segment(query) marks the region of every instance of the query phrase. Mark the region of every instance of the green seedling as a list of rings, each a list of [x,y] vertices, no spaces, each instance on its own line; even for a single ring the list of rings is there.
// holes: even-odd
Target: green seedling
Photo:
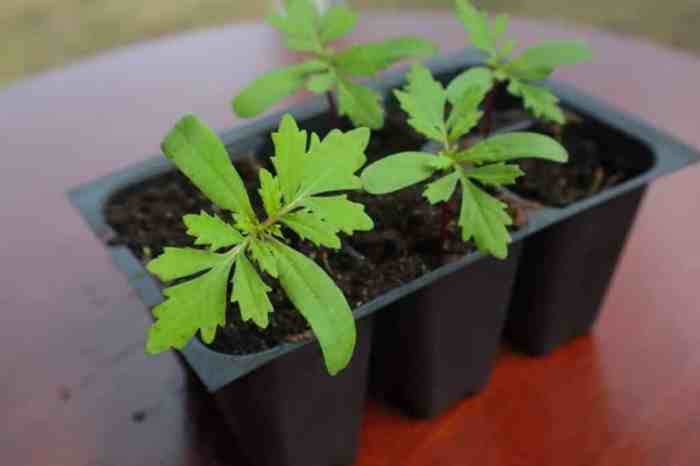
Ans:
[[[166,247],[163,253],[148,263],[147,269],[164,282],[180,281],[163,292],[167,299],[153,310],[156,321],[148,331],[147,352],[157,353],[173,348],[183,348],[198,331],[206,344],[213,342],[218,327],[225,325],[227,301],[237,303],[243,321],[252,321],[263,329],[268,326],[273,306],[268,296],[271,281],[276,280],[295,307],[308,322],[320,344],[329,374],[336,374],[350,362],[356,338],[356,328],[351,310],[342,292],[319,265],[291,247],[285,238],[290,230],[321,247],[337,249],[341,246],[340,232],[350,235],[357,230],[371,230],[373,226],[362,205],[349,200],[343,191],[361,189],[361,180],[355,173],[365,164],[369,130],[361,127],[347,132],[333,130],[322,140],[313,133],[309,139],[290,115],[285,115],[277,132],[272,134],[275,155],[271,158],[275,175],[262,167],[259,171],[261,206],[266,218],[260,219],[221,139],[195,116],[186,116],[169,132],[162,145],[163,153],[219,208],[231,213],[221,217],[205,213],[186,215],[183,220],[197,247],[181,248]]]
[[[304,88],[314,93],[327,95],[331,112],[338,117],[347,115],[355,126],[364,126],[374,129],[382,128],[384,121],[384,112],[381,102],[381,96],[373,89],[355,81],[359,77],[370,77],[399,61],[410,58],[421,58],[434,54],[436,49],[429,41],[415,37],[402,37],[351,46],[339,51],[328,44],[346,35],[354,28],[358,15],[347,6],[335,6],[322,15],[311,0],[287,0],[284,14],[274,14],[268,21],[285,36],[288,49],[310,56],[305,61],[266,73],[248,85],[232,102],[233,110],[238,115],[245,118],[257,116],[282,99],[292,95]],[[333,96],[333,90],[337,95],[337,106]]]
[[[389,156],[371,164],[361,173],[365,190],[373,194],[390,193],[427,180],[435,175],[441,176],[428,184],[423,194],[430,204],[448,203],[460,184],[462,195],[458,223],[463,241],[473,240],[478,249],[500,258],[505,258],[510,237],[506,227],[513,223],[506,210],[506,205],[485,190],[484,186],[498,188],[513,183],[523,173],[517,165],[508,162],[518,159],[532,157],[564,163],[569,156],[563,146],[550,137],[536,133],[522,132],[505,133],[480,140],[470,147],[463,148],[459,140],[478,124],[483,114],[479,107],[489,87],[477,84],[471,85],[458,95],[451,93],[435,80],[427,68],[415,64],[408,75],[408,83],[403,91],[394,91],[402,107],[409,115],[408,122],[415,130],[441,146],[437,154],[421,152],[405,152]],[[452,106],[448,116],[445,115],[448,101]],[[446,221],[441,228],[446,228]]]
[[[546,87],[539,83],[551,75],[558,66],[575,64],[590,59],[593,54],[586,42],[575,40],[548,41],[524,50],[518,56],[512,56],[516,41],[504,38],[508,25],[508,15],[496,15],[491,22],[488,13],[477,10],[468,0],[456,0],[457,13],[467,32],[473,45],[487,55],[485,66],[470,68],[453,80],[448,88],[449,95],[461,95],[465,89],[473,85],[493,87],[498,82],[506,83],[508,92],[515,97],[521,98],[524,106],[536,117],[543,120],[560,124],[565,124],[565,116],[559,104],[559,99]],[[490,131],[491,114],[493,95],[491,91],[485,103],[485,115],[481,133],[487,135]]]

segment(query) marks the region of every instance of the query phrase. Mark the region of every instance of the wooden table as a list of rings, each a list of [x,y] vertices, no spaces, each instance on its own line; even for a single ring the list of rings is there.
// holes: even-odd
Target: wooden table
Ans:
[[[235,124],[227,102],[241,86],[262,71],[290,60],[267,25],[250,24],[225,27],[130,47],[16,85],[0,93],[0,256],[2,271],[0,278],[0,463],[8,465],[190,465],[241,464],[206,396],[189,380],[173,355],[147,358],[142,351],[148,315],[63,194],[69,188],[154,154],[163,134],[182,113],[195,111],[220,130]],[[397,466],[700,465],[700,315],[697,302],[700,259],[697,251],[700,169],[694,167],[653,185],[645,201],[593,337],[581,339],[544,360],[527,359],[504,351],[489,389],[430,422],[408,420],[391,409],[371,401],[363,432],[359,466]],[[699,146],[700,62],[684,54],[591,31],[515,20],[512,30],[527,43],[546,38],[585,37],[596,51],[596,61],[560,72],[559,77],[631,111]],[[438,42],[444,52],[464,47],[463,29],[449,16],[424,13],[366,17],[355,38],[373,39],[386,34],[421,33]]]

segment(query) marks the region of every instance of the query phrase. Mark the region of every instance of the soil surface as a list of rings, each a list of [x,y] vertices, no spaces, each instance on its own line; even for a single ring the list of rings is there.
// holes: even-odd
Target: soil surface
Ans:
[[[572,122],[563,127],[556,128],[539,126],[534,128],[535,131],[547,134],[557,139],[566,147],[569,154],[569,161],[563,164],[536,159],[527,159],[519,161],[519,165],[525,173],[511,189],[521,195],[551,206],[563,207],[598,193],[629,178],[630,174],[610,161],[599,156],[601,149],[598,142],[588,134],[584,125],[575,117]]]
[[[390,290],[407,283],[449,262],[459,259],[471,250],[471,245],[462,242],[455,219],[457,205],[447,228],[447,239],[443,244],[440,237],[442,215],[441,206],[431,206],[422,196],[423,184],[377,198],[365,193],[351,193],[349,197],[364,204],[367,212],[375,222],[375,229],[369,232],[357,232],[350,238],[346,237],[340,251],[321,250],[310,243],[299,239],[294,232],[286,230],[285,235],[291,245],[319,263],[336,282],[345,295],[352,308],[356,308]],[[193,246],[193,238],[187,235],[181,219],[183,215],[203,211],[225,215],[180,173],[174,171],[150,179],[117,194],[106,206],[105,217],[118,235],[109,243],[125,245],[144,262],[160,254],[165,246]],[[237,305],[229,303],[226,326],[219,330],[211,348],[233,354],[249,354],[271,348],[282,342],[310,338],[309,327],[274,281],[269,281],[273,291],[269,294],[274,307],[268,328],[260,329],[255,324],[241,320]],[[591,192],[590,183],[600,183],[600,189],[611,185],[607,170],[602,182],[596,181],[595,142],[577,138],[575,133],[566,131],[562,139],[572,153],[572,161],[568,166],[526,165],[522,168],[533,171],[518,186],[521,192],[534,193],[536,199],[559,203],[566,196],[576,197],[559,186],[578,186],[577,196],[582,191]],[[417,150],[424,142],[395,111],[390,110],[384,130],[374,133],[367,151],[369,162],[389,154],[409,150]],[[252,201],[259,204],[257,170],[261,165],[251,154],[234,164],[246,183]],[[526,206],[503,196],[517,227],[527,222]],[[507,122],[513,118],[503,114],[493,120]]]

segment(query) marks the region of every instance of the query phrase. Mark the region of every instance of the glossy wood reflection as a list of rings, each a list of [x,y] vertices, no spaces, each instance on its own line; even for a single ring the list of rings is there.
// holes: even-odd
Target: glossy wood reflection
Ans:
[[[232,126],[227,102],[237,89],[259,72],[290,60],[268,27],[250,24],[231,26],[132,47],[16,85],[0,93],[0,223],[2,227],[0,295],[0,459],[7,465],[244,465],[207,396],[171,354],[155,358],[143,355],[144,329],[149,319],[144,309],[64,196],[66,189],[154,154],[161,136],[182,112],[198,112],[217,129]],[[700,260],[697,250],[700,186],[700,169],[692,168],[657,183],[649,190],[595,332],[542,360],[528,359],[504,348],[489,389],[432,421],[414,421],[375,401],[369,401],[358,466],[425,466],[700,465],[700,315],[697,303]],[[513,29],[528,44],[539,38],[584,36],[596,49],[596,61],[563,71],[559,76],[700,146],[695,110],[699,105],[700,62],[686,55],[594,32],[515,20]],[[462,28],[448,16],[424,13],[366,17],[356,38],[370,39],[403,33],[422,33],[434,39],[444,52],[461,48],[466,42]]]

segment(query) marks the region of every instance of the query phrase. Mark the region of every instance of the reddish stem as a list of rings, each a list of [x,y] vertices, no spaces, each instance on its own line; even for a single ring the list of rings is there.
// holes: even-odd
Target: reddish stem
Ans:
[[[441,217],[440,234],[440,238],[442,245],[442,249],[445,250],[447,249],[448,231],[448,226],[452,218],[454,212],[452,200],[445,201],[441,205]]]
[[[336,103],[333,95],[331,91],[327,91],[325,94],[328,102],[329,110],[330,114],[333,119],[333,126],[336,128],[340,128],[340,122],[341,124],[340,116],[338,112]]]
[[[492,128],[492,117],[494,104],[495,92],[495,87],[490,90],[485,98],[484,103],[484,113],[481,124],[480,129],[480,134],[482,138],[486,138],[490,135]]]
[[[487,94],[484,101],[484,113],[480,128],[479,128],[481,137],[484,138],[488,137],[492,129],[492,118],[496,89],[492,88]],[[448,226],[454,211],[451,200],[441,204],[441,216],[440,237],[443,249],[444,251],[446,249],[448,237]]]

